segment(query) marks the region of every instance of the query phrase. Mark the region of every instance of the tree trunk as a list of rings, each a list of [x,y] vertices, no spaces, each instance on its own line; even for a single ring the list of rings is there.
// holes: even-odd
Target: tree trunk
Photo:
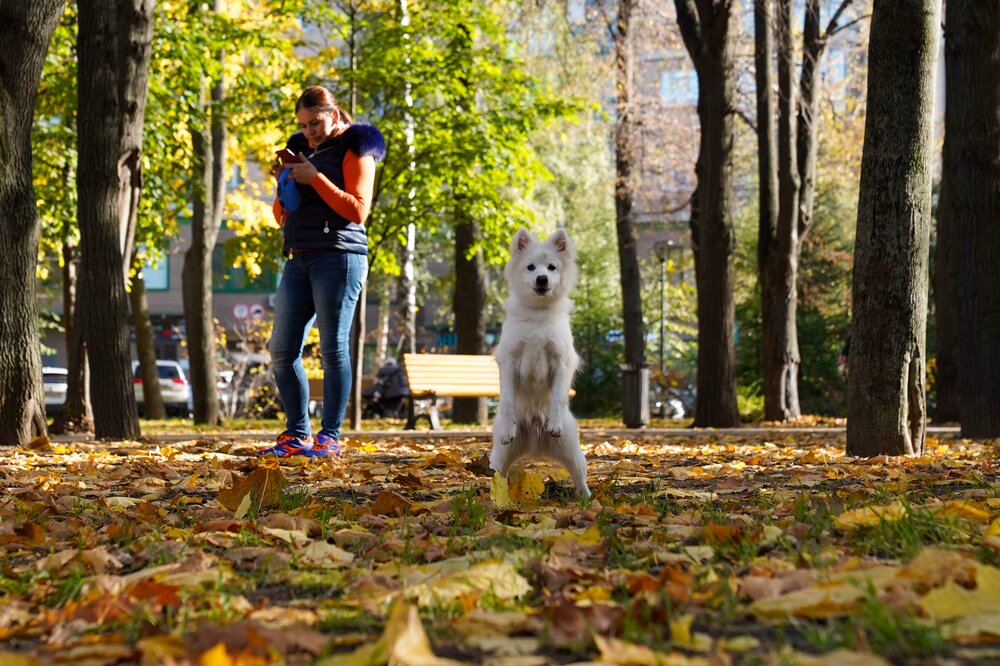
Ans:
[[[226,184],[226,132],[225,119],[221,108],[224,98],[224,85],[221,72],[211,88],[208,113],[209,125],[206,130],[192,131],[192,147],[196,156],[196,170],[200,169],[201,187],[195,190],[192,205],[192,243],[186,252],[182,275],[183,306],[186,324],[193,404],[193,419],[195,424],[219,424],[221,420],[217,387],[216,357],[217,349],[215,336],[212,285],[213,280],[212,257],[222,222]],[[221,62],[224,56],[220,53],[217,57]],[[220,3],[216,0],[216,12]]]
[[[31,130],[37,89],[47,49],[64,7],[64,0],[39,0],[31,2],[4,0],[0,3],[0,241],[4,245],[0,257],[0,324],[0,404],[0,445],[24,443],[46,431],[36,299],[36,267],[40,230],[32,178]]]
[[[731,213],[732,168],[734,144],[734,92],[733,41],[730,32],[730,24],[735,8],[732,0],[719,0],[698,4],[698,8],[689,0],[675,0],[681,33],[698,75],[698,112],[701,129],[698,161],[696,166],[697,188],[692,204],[691,224],[697,286],[698,340],[698,378],[694,425],[701,427],[731,427],[739,425],[736,394],[734,340],[733,257],[735,241]]]
[[[853,314],[848,393],[847,455],[856,456],[922,454],[926,439],[925,354],[928,252],[931,208],[932,112],[940,0],[875,0],[872,19],[869,56],[868,104],[860,186],[853,281]]]
[[[950,283],[957,286],[961,411],[961,431],[965,438],[994,438],[1000,436],[1000,269],[1000,0],[949,0],[946,9],[946,91],[947,97],[943,173],[947,194],[946,208],[939,208],[939,216],[949,222],[945,231],[952,231],[959,264],[951,266],[951,276],[961,276]]]
[[[150,0],[117,0],[114,4],[85,0],[79,4],[79,71],[86,75],[79,77],[79,128],[78,213],[81,235],[80,304],[84,340],[92,364],[91,385],[97,438],[129,439],[140,436],[134,397],[129,347],[129,318],[125,280],[141,179],[139,174],[143,116],[147,92],[152,30],[152,5]]]
[[[621,279],[624,339],[624,372],[638,375],[645,366],[645,330],[642,313],[641,278],[638,263],[633,202],[632,161],[634,157],[633,140],[635,132],[631,96],[634,91],[634,60],[630,36],[631,22],[637,0],[619,0],[617,28],[614,33],[616,80],[616,119],[614,140],[615,160],[615,211],[618,252]],[[624,404],[623,417],[626,427],[640,427],[648,424],[648,413],[635,409],[635,405]],[[622,402],[638,399],[638,395],[629,395],[627,388]],[[634,380],[627,374],[624,380],[626,388]]]
[[[485,340],[485,270],[482,254],[478,249],[473,252],[478,240],[478,225],[464,214],[460,202],[456,215],[457,223],[455,229],[455,283],[453,307],[455,315],[455,329],[457,337],[457,353],[462,354],[482,354],[486,353]],[[453,419],[454,423],[467,423],[486,424],[488,420],[486,398],[454,398]]]
[[[778,160],[777,164],[778,208],[773,226],[766,235],[762,227],[758,242],[758,250],[762,300],[762,366],[765,403],[765,419],[781,421],[799,416],[797,377],[800,362],[796,326],[798,248],[799,174],[797,163],[795,113],[797,98],[794,80],[794,60],[791,31],[791,0],[778,0],[776,13],[778,54]]]
[[[67,390],[65,403],[50,428],[50,433],[61,434],[93,432],[94,427],[89,385],[90,374],[85,342],[81,334],[81,315],[77,306],[78,278],[78,258],[77,247],[69,241],[68,236],[64,230],[63,252],[63,310],[64,338],[67,351]]]
[[[367,301],[367,281],[362,286],[356,306],[350,334],[350,351],[352,362],[352,382],[348,408],[348,419],[350,427],[355,430],[360,430],[363,411],[361,387],[363,378],[365,325]]]
[[[166,415],[156,362],[155,346],[144,279],[141,274],[141,259],[135,263],[138,269],[131,282],[130,298],[133,324],[136,332],[136,349],[139,362],[140,375],[143,383],[143,407],[145,419],[165,419]]]
[[[934,383],[936,394],[934,421],[938,423],[959,422],[961,418],[960,341],[959,285],[967,270],[959,253],[960,240],[957,236],[957,222],[951,196],[952,181],[965,176],[959,173],[951,174],[943,167],[937,210],[936,247],[934,267],[934,307],[936,330],[936,365]],[[949,55],[948,50],[952,48],[950,31],[945,30],[946,86],[945,132],[943,162],[949,168],[958,166],[951,161],[961,158],[952,154],[960,138],[949,136],[949,113],[955,113],[957,104],[947,109],[949,92],[954,84],[954,77],[947,73]]]

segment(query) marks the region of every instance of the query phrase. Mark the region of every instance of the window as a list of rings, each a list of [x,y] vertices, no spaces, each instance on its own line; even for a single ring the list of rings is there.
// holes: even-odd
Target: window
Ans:
[[[696,102],[698,92],[695,72],[691,69],[674,69],[662,71],[660,77],[660,94],[662,102],[680,104],[690,104]]]
[[[166,256],[159,260],[156,266],[151,266],[148,262],[144,263],[142,274],[147,291],[168,291],[170,288],[169,270],[170,262],[169,256]]]

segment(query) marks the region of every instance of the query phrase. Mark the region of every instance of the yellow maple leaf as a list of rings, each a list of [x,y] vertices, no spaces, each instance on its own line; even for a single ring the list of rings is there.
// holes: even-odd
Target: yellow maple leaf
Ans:
[[[510,498],[520,507],[528,506],[537,502],[544,491],[545,485],[541,477],[534,473],[520,469],[515,469],[510,472],[508,478]]]
[[[694,616],[690,614],[686,614],[679,617],[669,619],[669,624],[671,635],[671,642],[676,646],[685,649],[698,652],[706,652],[712,649],[712,639],[707,635],[702,633],[692,632],[691,628],[694,620]]]
[[[509,487],[507,477],[501,475],[497,472],[495,472],[490,484],[490,497],[495,507],[500,510],[504,510],[515,506],[509,495]]]
[[[1000,569],[976,563],[976,588],[966,589],[949,579],[944,585],[929,592],[921,598],[920,605],[934,621],[945,620],[963,616],[993,612],[1000,607]]]
[[[459,666],[464,663],[436,656],[420,620],[417,607],[401,602],[396,602],[392,608],[383,633],[378,641],[360,646],[350,653],[328,657],[317,662],[317,666],[383,666],[387,664],[396,664],[400,666]]]
[[[989,519],[991,514],[983,509],[976,503],[963,500],[952,500],[939,507],[935,508],[936,515],[952,518],[960,518],[977,522],[985,522]]]
[[[906,509],[901,501],[886,505],[865,507],[840,514],[835,520],[835,528],[843,530],[849,530],[859,527],[876,525],[882,522],[898,521],[905,515]]]

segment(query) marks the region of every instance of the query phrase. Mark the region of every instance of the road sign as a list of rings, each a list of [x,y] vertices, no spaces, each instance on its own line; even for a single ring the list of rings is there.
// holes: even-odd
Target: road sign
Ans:
[[[236,319],[247,319],[249,312],[248,305],[241,303],[235,305],[233,309],[233,314]]]
[[[256,304],[251,305],[249,311],[250,315],[253,319],[257,320],[261,319],[264,315],[265,309],[263,305],[259,303],[254,303]]]

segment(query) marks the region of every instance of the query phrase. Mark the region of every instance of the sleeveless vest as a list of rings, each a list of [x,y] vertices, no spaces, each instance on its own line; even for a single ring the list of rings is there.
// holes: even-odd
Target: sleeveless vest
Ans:
[[[337,213],[325,203],[313,187],[295,183],[301,204],[296,210],[288,212],[283,230],[283,253],[287,254],[291,250],[330,250],[358,254],[368,254],[366,226],[348,220]],[[348,149],[360,157],[373,156],[377,162],[385,157],[385,143],[381,134],[373,125],[353,124],[339,136],[327,140],[315,149],[309,157],[310,162],[338,188],[344,189],[343,161]],[[297,143],[298,132],[289,139],[289,144]]]

